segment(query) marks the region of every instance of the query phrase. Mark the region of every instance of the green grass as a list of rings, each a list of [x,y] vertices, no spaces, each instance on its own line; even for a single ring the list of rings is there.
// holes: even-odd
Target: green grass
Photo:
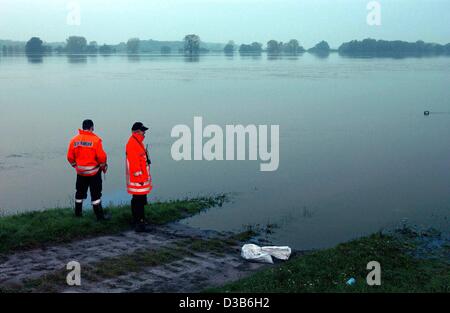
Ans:
[[[209,292],[359,292],[450,292],[450,261],[444,258],[419,258],[413,253],[417,247],[416,234],[412,234],[404,240],[397,237],[378,234],[338,245],[334,248],[312,252],[258,272],[248,277],[221,287],[205,290]],[[0,254],[8,253],[16,250],[32,248],[50,244],[68,242],[81,238],[116,233],[130,228],[131,213],[128,205],[106,208],[114,216],[110,222],[96,222],[92,212],[86,212],[82,219],[74,218],[72,209],[55,209],[39,212],[28,213],[0,218]],[[205,240],[193,238],[180,241],[172,248],[165,248],[160,251],[137,251],[133,254],[120,256],[102,261],[89,267],[83,277],[92,281],[119,276],[129,272],[138,272],[145,267],[168,263],[184,257],[187,253],[207,251],[218,254],[230,247],[247,240],[256,234],[252,227],[246,231],[226,238]],[[146,207],[146,214],[153,224],[162,224],[193,215],[207,208],[220,205],[226,200],[225,195],[209,198],[199,198],[153,203]],[[65,283],[65,268],[38,279],[29,281],[24,289],[51,291],[56,286],[55,282]],[[366,266],[369,261],[378,261],[381,265],[381,286],[367,286],[366,281],[367,271]],[[356,278],[356,284],[352,286],[346,285],[346,281],[352,277]],[[0,288],[0,292],[8,291]],[[444,249],[450,249],[448,245]]]
[[[74,218],[73,209],[51,209],[43,211],[26,213],[10,216],[0,217],[0,255],[16,250],[28,249],[50,244],[69,242],[78,239],[100,235],[112,234],[130,229],[131,211],[130,206],[113,206],[105,209],[112,214],[112,220],[105,222],[97,222],[92,211],[84,212],[83,218]],[[225,194],[213,197],[206,197],[153,203],[145,207],[146,216],[152,224],[163,224],[193,215],[205,209],[215,206],[220,206],[226,199]]]
[[[339,245],[334,248],[315,252],[302,256],[296,257],[282,264],[256,273],[246,278],[219,288],[205,290],[209,292],[244,292],[248,293],[271,292],[406,292],[450,292],[450,264],[444,260],[429,260],[413,258],[408,252],[414,248],[410,243],[401,241],[393,237],[377,234]],[[367,273],[366,266],[369,261],[378,261],[381,265],[381,286],[368,286],[366,282]],[[346,281],[352,277],[356,279],[356,284],[351,286],[346,285]]]

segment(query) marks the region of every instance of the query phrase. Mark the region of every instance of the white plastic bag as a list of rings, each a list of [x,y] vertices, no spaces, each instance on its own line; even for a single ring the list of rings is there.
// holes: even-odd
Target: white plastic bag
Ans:
[[[273,264],[272,256],[278,259],[287,260],[291,253],[291,249],[286,246],[272,246],[260,247],[254,244],[245,244],[241,250],[241,255],[244,259],[258,262],[267,263]]]
[[[278,259],[284,260],[288,260],[291,254],[291,248],[287,246],[266,246],[261,248],[262,251],[267,253],[272,256]]]

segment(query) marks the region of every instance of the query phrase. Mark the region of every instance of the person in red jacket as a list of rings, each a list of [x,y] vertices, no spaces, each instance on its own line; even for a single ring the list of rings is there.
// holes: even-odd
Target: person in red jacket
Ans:
[[[75,201],[75,217],[82,217],[82,208],[83,200],[87,198],[87,192],[90,188],[91,199],[94,211],[98,220],[106,220],[111,217],[104,214],[101,203],[102,189],[102,183],[101,172],[107,173],[107,156],[102,145],[102,139],[94,133],[94,124],[92,120],[84,120],[82,124],[82,129],[79,129],[79,134],[72,138],[69,145],[67,155],[67,159],[71,166],[75,168],[77,173]]]
[[[132,195],[131,204],[132,214],[136,232],[148,232],[149,230],[145,222],[145,218],[144,207],[147,203],[147,195],[152,191],[152,181],[150,171],[150,161],[147,150],[143,143],[145,136],[145,132],[149,129],[140,122],[135,122],[132,127],[132,134],[130,137],[126,146],[126,170],[127,192]]]

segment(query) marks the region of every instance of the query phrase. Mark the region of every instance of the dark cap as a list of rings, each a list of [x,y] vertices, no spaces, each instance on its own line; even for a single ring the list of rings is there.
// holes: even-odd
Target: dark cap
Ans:
[[[83,130],[87,130],[91,129],[94,125],[93,121],[89,119],[87,119],[82,122],[82,128]]]
[[[136,131],[139,130],[144,131],[144,132],[148,130],[149,128],[146,127],[142,124],[144,123],[139,122],[135,122],[132,127],[132,131]]]

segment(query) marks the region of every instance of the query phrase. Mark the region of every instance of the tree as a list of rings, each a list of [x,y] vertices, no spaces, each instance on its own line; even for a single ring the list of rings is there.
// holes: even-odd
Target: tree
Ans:
[[[309,52],[321,54],[327,54],[330,52],[330,48],[329,44],[325,41],[321,41],[312,48],[308,50]]]
[[[450,43],[449,43],[444,46],[445,52],[446,54],[450,54]]]
[[[267,52],[270,54],[277,54],[281,52],[283,44],[280,41],[280,43],[275,40],[271,40],[267,42]]]
[[[304,52],[304,48],[300,46],[299,42],[295,39],[291,39],[290,41],[283,46],[283,52],[290,54],[296,54],[302,52]]]
[[[251,49],[251,45],[243,44],[241,44],[239,48],[239,52],[242,53],[249,53]]]
[[[314,48],[315,50],[322,51],[329,51],[330,49],[329,44],[325,41],[321,41],[321,42],[317,44]]]
[[[253,52],[260,53],[262,52],[262,44],[257,42],[253,42],[251,45]]]
[[[160,50],[161,52],[161,54],[170,54],[171,52],[171,47],[167,46],[162,46]]]
[[[198,53],[200,49],[200,38],[199,36],[194,34],[189,34],[191,35],[186,35],[184,38],[184,51],[185,53],[194,54],[198,54]]]
[[[139,52],[140,40],[139,38],[130,38],[127,42],[127,52],[135,54]]]
[[[235,45],[234,41],[230,40],[225,46],[224,48],[224,52],[227,54],[231,54],[234,53]]]
[[[96,41],[91,41],[87,47],[86,50],[87,53],[92,54],[97,54],[98,50],[98,45]]]
[[[112,49],[112,46],[104,44],[105,45],[102,45],[99,49],[100,54],[106,55],[111,54],[116,51],[114,51],[113,47]]]
[[[54,49],[55,51],[55,52],[59,53],[59,54],[64,52],[64,48],[62,46],[58,46]]]
[[[43,54],[44,52],[43,42],[40,38],[36,37],[32,37],[26,44],[25,49],[26,54]]]
[[[258,54],[262,52],[262,44],[257,42],[253,42],[253,43],[249,45],[247,44],[241,44],[239,51],[241,53],[247,53]]]
[[[44,53],[47,54],[52,54],[53,50],[52,46],[48,45],[44,45],[46,46],[43,46]]]
[[[67,40],[66,49],[67,53],[72,54],[76,54],[85,53],[86,51],[87,46],[87,42],[85,38],[80,36],[70,36]]]

